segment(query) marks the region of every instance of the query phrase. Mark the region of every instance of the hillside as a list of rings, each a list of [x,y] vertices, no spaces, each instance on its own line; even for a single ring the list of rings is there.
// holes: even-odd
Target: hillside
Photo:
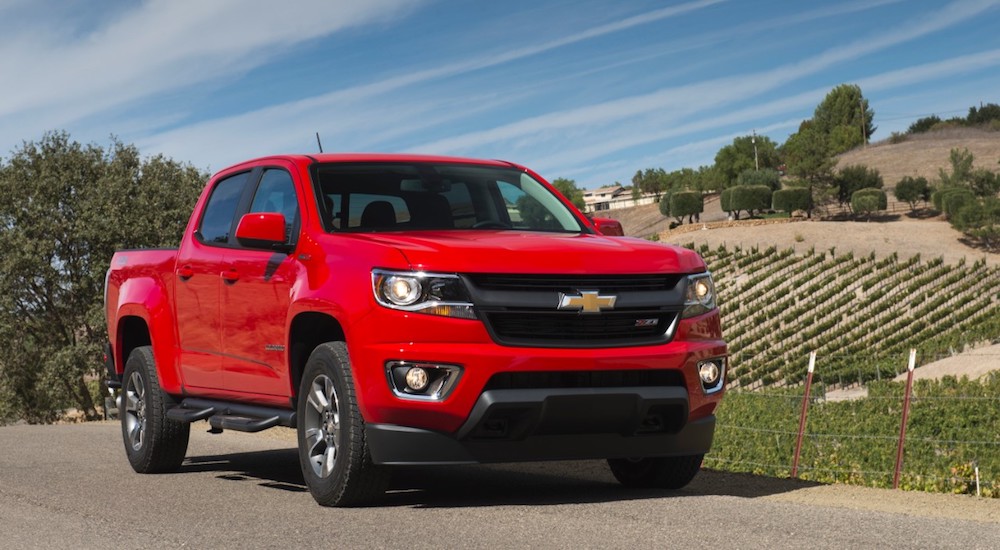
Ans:
[[[952,128],[943,130],[911,135],[904,142],[894,144],[886,140],[842,154],[838,159],[838,167],[860,164],[878,169],[883,177],[886,188],[894,188],[896,183],[904,176],[922,176],[932,183],[938,179],[939,169],[949,167],[949,155],[952,148],[967,148],[975,157],[975,166],[1000,172],[1000,133],[971,128]]]

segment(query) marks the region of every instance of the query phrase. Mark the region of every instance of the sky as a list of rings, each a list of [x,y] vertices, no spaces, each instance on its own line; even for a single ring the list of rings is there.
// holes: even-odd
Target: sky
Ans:
[[[875,113],[876,141],[924,116],[965,116],[970,106],[1000,101],[1000,0],[903,0],[815,1],[682,0],[678,1],[610,0],[304,0],[300,1],[230,0],[72,1],[0,0],[0,157],[7,159],[27,141],[39,141],[48,131],[65,131],[82,143],[110,144],[112,137],[137,145],[144,156],[161,154],[211,172],[268,153],[317,153],[317,131],[326,152],[411,152],[508,160],[529,166],[548,179],[568,177],[587,190],[617,182],[628,184],[635,171],[656,166],[669,170],[711,164],[719,148],[752,131],[782,144],[836,84],[859,84]]]

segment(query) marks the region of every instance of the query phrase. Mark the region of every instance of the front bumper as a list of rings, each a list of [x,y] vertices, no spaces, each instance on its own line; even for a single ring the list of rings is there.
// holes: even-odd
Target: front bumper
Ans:
[[[370,424],[366,426],[366,435],[374,463],[391,465],[477,463],[552,460],[651,457],[705,454],[709,450],[714,435],[715,417],[710,414],[688,423],[689,404],[686,389],[679,387],[637,387],[629,388],[543,389],[489,390],[481,395],[467,421],[453,434],[393,424]]]

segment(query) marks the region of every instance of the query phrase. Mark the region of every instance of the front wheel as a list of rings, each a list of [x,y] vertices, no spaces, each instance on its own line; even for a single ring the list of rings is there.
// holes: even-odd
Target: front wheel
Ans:
[[[365,504],[383,495],[388,486],[389,472],[387,468],[375,465],[372,461],[365,437],[365,424],[358,407],[346,345],[342,341],[320,344],[311,354],[305,367],[299,388],[297,408],[298,453],[305,482],[315,500],[323,506],[347,506]]]
[[[649,488],[680,489],[690,483],[700,470],[704,454],[687,456],[646,458],[636,459],[609,459],[608,463],[612,473],[619,482],[627,487]]]
[[[189,441],[190,427],[188,423],[174,421],[166,418],[166,411],[175,404],[174,400],[160,388],[151,346],[142,346],[133,350],[128,358],[123,376],[123,387],[119,414],[127,457],[133,469],[139,473],[156,473],[176,471],[183,461]]]

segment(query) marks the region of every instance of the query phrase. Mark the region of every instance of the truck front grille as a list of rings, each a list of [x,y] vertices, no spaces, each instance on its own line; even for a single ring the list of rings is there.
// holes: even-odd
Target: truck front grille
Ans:
[[[500,344],[533,346],[546,345],[574,347],[621,346],[660,343],[669,339],[669,333],[676,317],[677,312],[658,310],[631,310],[584,314],[573,312],[533,309],[507,309],[502,311],[484,311],[485,319],[495,338]]]
[[[639,346],[666,343],[672,338],[678,315],[684,306],[684,274],[595,275],[464,274],[463,278],[470,293],[477,312],[495,341],[503,345],[533,347],[566,347],[585,348]],[[595,312],[561,306],[563,298],[595,293],[606,300]]]

